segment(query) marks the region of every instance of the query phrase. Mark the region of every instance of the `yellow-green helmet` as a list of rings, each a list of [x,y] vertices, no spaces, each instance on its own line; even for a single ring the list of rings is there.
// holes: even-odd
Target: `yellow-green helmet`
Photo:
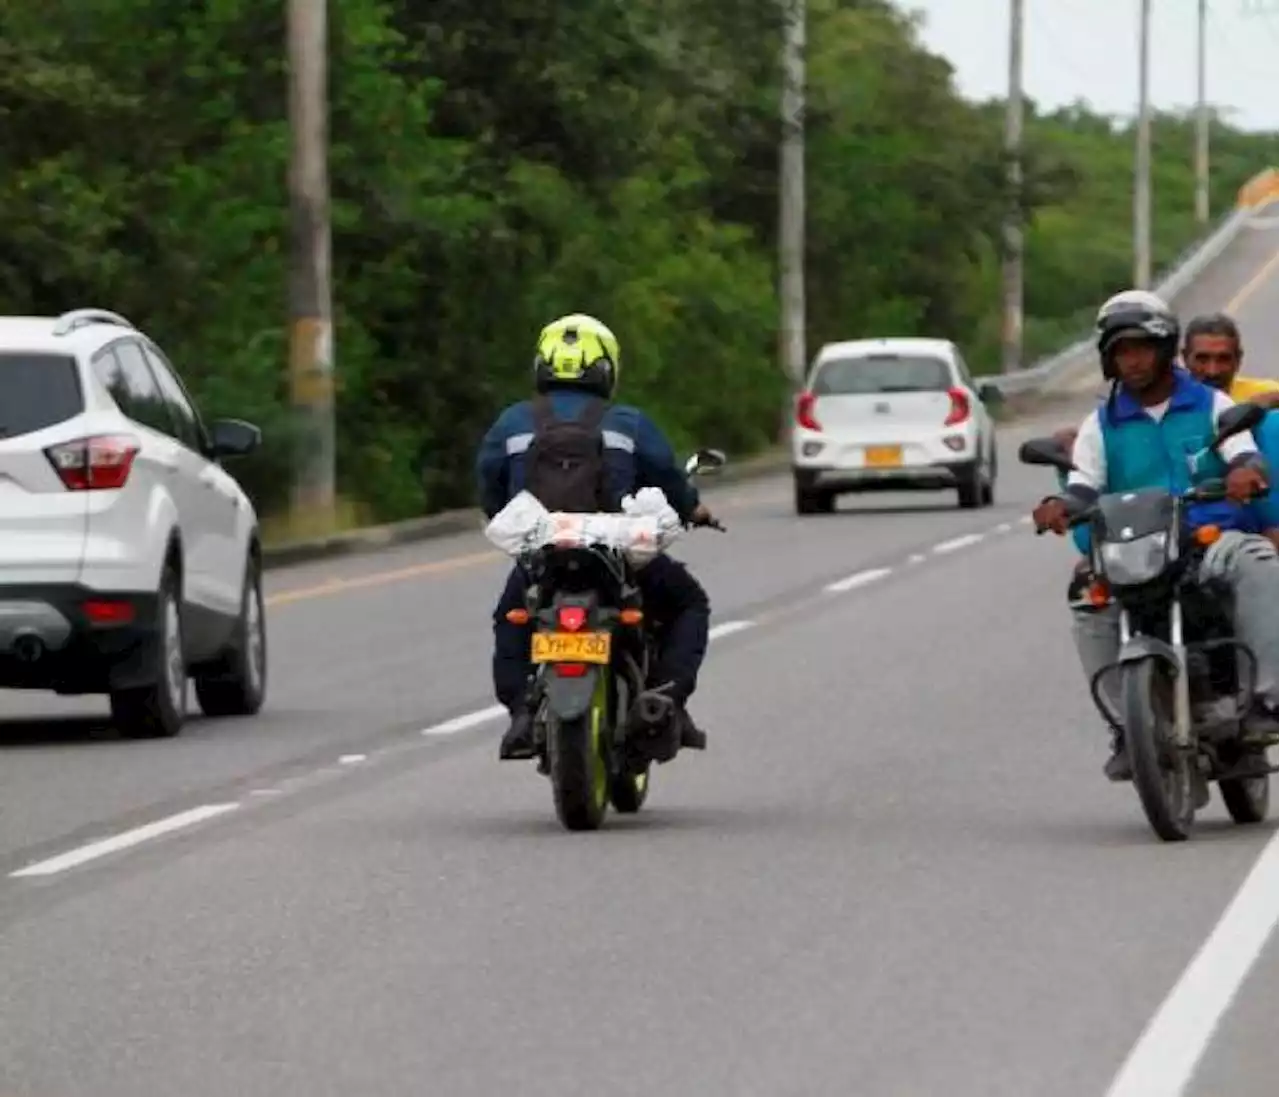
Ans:
[[[617,385],[620,366],[620,351],[617,339],[607,326],[593,317],[583,314],[571,314],[559,318],[546,325],[539,334],[534,361],[536,391],[543,392],[552,387],[574,387],[586,389],[606,398],[611,397]]]

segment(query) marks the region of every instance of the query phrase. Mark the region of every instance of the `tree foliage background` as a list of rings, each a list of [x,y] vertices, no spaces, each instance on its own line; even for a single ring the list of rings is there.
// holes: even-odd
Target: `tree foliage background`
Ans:
[[[646,406],[680,445],[697,440],[743,455],[772,441],[785,388],[776,364],[775,263],[780,30],[776,4],[745,0],[347,0],[331,5],[331,158],[340,486],[362,520],[388,519],[471,502],[474,445],[502,404],[527,392],[534,333],[550,317],[578,309],[604,317],[623,342],[623,399]],[[262,454],[235,469],[266,512],[283,504],[295,445],[286,406],[288,218],[284,0],[0,0],[0,295],[5,313],[50,313],[91,303],[120,310],[161,341],[210,415],[235,414],[258,421],[268,438]],[[808,146],[809,344],[868,334],[929,334],[957,338],[977,372],[998,368],[1002,105],[961,101],[945,61],[921,48],[910,18],[883,0],[810,0]],[[1044,115],[1032,107],[1027,123],[1027,352],[1030,358],[1078,335],[1093,306],[1129,280],[1132,129],[1079,107]],[[1194,240],[1191,120],[1160,114],[1154,124],[1154,260],[1158,269]],[[1240,133],[1218,119],[1212,128],[1214,213],[1225,210],[1244,181],[1274,160],[1277,135]]]

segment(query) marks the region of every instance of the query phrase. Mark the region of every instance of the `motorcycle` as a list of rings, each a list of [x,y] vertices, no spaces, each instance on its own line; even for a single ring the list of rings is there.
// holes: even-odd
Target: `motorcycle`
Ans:
[[[530,642],[534,673],[528,696],[539,772],[550,779],[557,818],[568,831],[597,830],[603,823],[610,805],[621,814],[637,813],[646,801],[651,782],[651,764],[627,727],[636,698],[645,688],[656,655],[636,577],[637,561],[663,549],[655,515],[549,515],[533,500],[528,517],[512,519],[519,536],[507,540],[491,532],[490,539],[514,556],[527,578],[525,607],[507,613],[512,624],[531,625]],[[702,448],[689,457],[683,468],[687,477],[714,474],[727,463],[723,451]],[[641,720],[655,721],[661,715],[642,704]],[[663,508],[675,529],[685,526],[664,503]],[[723,531],[724,526],[713,519],[707,526]]]
[[[1270,774],[1277,771],[1264,754],[1276,737],[1263,744],[1244,743],[1243,720],[1257,674],[1257,655],[1233,635],[1230,588],[1218,581],[1202,582],[1198,573],[1205,554],[1222,534],[1211,524],[1190,532],[1184,518],[1188,504],[1226,500],[1225,482],[1208,479],[1179,494],[1158,488],[1103,494],[1092,505],[1071,516],[1070,525],[1089,524],[1091,535],[1087,598],[1098,609],[1118,604],[1121,647],[1117,661],[1096,673],[1089,684],[1091,699],[1105,721],[1124,738],[1136,790],[1151,828],[1164,841],[1187,840],[1196,812],[1209,802],[1209,782],[1217,782],[1227,810],[1237,824],[1263,822],[1269,810]],[[1207,449],[1189,458],[1193,471],[1228,438],[1254,428],[1266,412],[1257,406],[1239,405],[1222,414],[1217,433]],[[1027,441],[1019,449],[1020,462],[1069,472],[1075,467],[1058,440],[1041,438]],[[1119,674],[1119,711],[1114,711],[1100,691],[1101,678],[1113,671]]]

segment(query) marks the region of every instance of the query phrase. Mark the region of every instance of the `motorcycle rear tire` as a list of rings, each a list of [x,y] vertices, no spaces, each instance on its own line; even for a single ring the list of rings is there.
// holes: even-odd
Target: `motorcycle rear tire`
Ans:
[[[1195,810],[1191,781],[1189,756],[1177,750],[1173,742],[1175,679],[1170,668],[1154,659],[1124,665],[1121,672],[1121,698],[1125,739],[1135,786],[1145,814],[1153,830],[1163,841],[1184,841],[1189,837]]]
[[[562,721],[552,716],[548,721],[547,734],[548,766],[557,818],[568,831],[593,831],[600,828],[606,816],[610,797],[610,784],[604,757],[601,751],[601,737],[605,731],[601,710],[594,707],[581,717]]]
[[[615,809],[621,814],[633,814],[638,812],[646,801],[652,777],[651,766],[646,765],[643,771],[638,774],[622,773],[615,776],[610,783],[610,799]]]

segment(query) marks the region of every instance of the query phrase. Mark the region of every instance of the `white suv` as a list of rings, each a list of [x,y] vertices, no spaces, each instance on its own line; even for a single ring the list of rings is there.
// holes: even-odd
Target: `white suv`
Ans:
[[[974,508],[992,505],[997,474],[997,449],[994,423],[982,401],[998,402],[1002,394],[993,386],[975,384],[955,344],[945,339],[881,338],[828,344],[820,350],[811,368],[806,389],[799,395],[791,439],[796,511],[801,515],[832,511],[838,494],[874,490],[955,490],[961,507]]]
[[[114,721],[123,734],[141,737],[176,735],[185,720],[188,674],[205,714],[253,714],[262,706],[266,683],[266,649],[257,516],[248,496],[218,464],[222,458],[250,453],[262,440],[258,428],[238,420],[217,420],[206,429],[185,390],[158,346],[121,316],[101,309],[78,309],[57,317],[0,317],[0,688],[41,689],[66,694],[109,693]]]

